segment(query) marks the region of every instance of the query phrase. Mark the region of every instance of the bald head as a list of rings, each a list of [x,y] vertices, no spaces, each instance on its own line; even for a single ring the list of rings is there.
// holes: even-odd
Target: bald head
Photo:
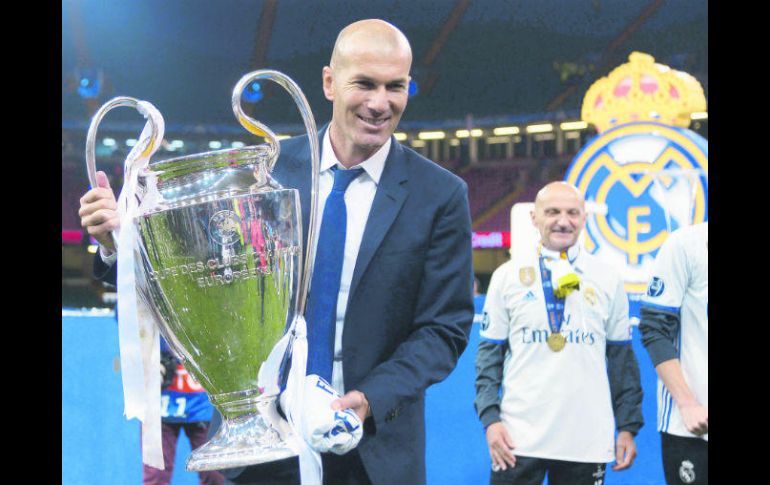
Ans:
[[[355,55],[362,52],[371,53],[387,58],[407,58],[410,66],[412,58],[411,48],[407,38],[400,30],[391,24],[379,19],[368,19],[355,22],[344,28],[339,34],[335,43],[329,66],[333,69],[345,67]]]
[[[557,251],[563,251],[575,244],[586,222],[585,201],[580,191],[574,186],[564,182],[552,182],[543,187],[538,193],[535,200],[535,208],[531,215],[533,223],[540,233],[541,237],[541,242],[546,248]]]
[[[329,128],[330,141],[337,159],[345,166],[349,168],[369,158],[389,141],[407,105],[412,55],[408,40],[400,30],[385,21],[374,19],[355,22],[341,31],[335,44],[329,66],[324,67],[322,72],[324,96],[333,103],[333,113]]]
[[[574,198],[579,201],[582,208],[584,209],[585,205],[584,197],[578,189],[574,186],[565,182],[557,181],[546,185],[536,194],[535,204],[536,208],[555,197],[564,198]]]

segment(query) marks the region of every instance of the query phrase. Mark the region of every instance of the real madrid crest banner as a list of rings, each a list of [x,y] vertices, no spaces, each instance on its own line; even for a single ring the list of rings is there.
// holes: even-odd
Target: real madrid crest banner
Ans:
[[[565,181],[578,187],[587,201],[606,205],[607,212],[591,214],[586,223],[585,245],[587,250],[611,264],[623,269],[624,283],[632,303],[632,317],[638,310],[633,303],[646,290],[655,256],[668,234],[677,228],[706,221],[708,217],[708,140],[688,129],[692,113],[706,111],[706,99],[701,85],[690,75],[655,62],[652,56],[634,51],[629,57],[629,62],[618,67],[590,87],[583,100],[582,119],[596,127],[598,133],[575,157],[565,175]]]

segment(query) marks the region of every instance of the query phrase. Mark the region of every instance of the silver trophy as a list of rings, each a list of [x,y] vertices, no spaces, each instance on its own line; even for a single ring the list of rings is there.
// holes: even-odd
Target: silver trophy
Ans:
[[[261,70],[246,74],[233,89],[232,102],[236,118],[249,132],[266,138],[266,144],[214,151],[153,162],[138,173],[136,193],[140,200],[138,216],[132,218],[139,242],[135,251],[136,283],[139,297],[146,303],[168,344],[183,361],[185,368],[199,381],[224,419],[218,433],[207,443],[193,451],[186,464],[189,471],[211,470],[257,464],[287,458],[296,455],[260,410],[265,398],[257,384],[259,369],[294,318],[303,318],[313,257],[309,246],[303,268],[301,211],[298,190],[283,187],[270,176],[281,149],[272,131],[242,112],[241,95],[246,86],[258,79],[269,79],[285,87],[300,110],[309,137],[311,152],[311,219],[315,213],[319,151],[316,128],[307,100],[295,82],[277,71]],[[94,148],[96,128],[107,111],[118,106],[137,107],[137,99],[123,97],[109,101],[94,115],[88,135],[86,154],[87,169],[92,186],[96,186]]]

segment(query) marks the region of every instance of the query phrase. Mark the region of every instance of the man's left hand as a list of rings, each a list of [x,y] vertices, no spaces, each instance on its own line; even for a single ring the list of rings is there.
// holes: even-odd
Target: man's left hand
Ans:
[[[366,417],[371,416],[371,412],[368,401],[363,393],[357,390],[351,390],[331,403],[332,409],[336,411],[351,408],[354,410],[359,417],[362,423],[364,422]]]
[[[636,446],[633,435],[627,431],[622,431],[618,433],[615,447],[616,453],[616,464],[612,466],[612,471],[618,471],[630,468],[637,454]]]

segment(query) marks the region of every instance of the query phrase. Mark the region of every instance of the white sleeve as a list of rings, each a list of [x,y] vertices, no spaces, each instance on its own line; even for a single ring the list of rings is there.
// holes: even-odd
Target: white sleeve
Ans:
[[[687,262],[680,234],[673,233],[661,246],[655,260],[651,279],[646,292],[642,299],[642,303],[648,306],[665,310],[676,313],[679,311],[687,286]]]
[[[628,296],[625,290],[622,279],[618,278],[617,281],[614,294],[610,303],[609,320],[607,324],[607,342],[611,344],[626,344],[631,342],[631,322],[629,316],[629,307]]]
[[[480,333],[480,337],[484,340],[493,341],[496,343],[503,343],[507,342],[509,325],[509,314],[505,302],[504,294],[507,280],[506,276],[508,267],[504,266],[496,269],[491,278],[483,310],[483,316]]]
[[[109,256],[105,256],[103,249],[103,248],[100,244],[99,249],[99,253],[100,257],[102,260],[108,267],[114,265],[117,260],[117,251],[113,251]]]

